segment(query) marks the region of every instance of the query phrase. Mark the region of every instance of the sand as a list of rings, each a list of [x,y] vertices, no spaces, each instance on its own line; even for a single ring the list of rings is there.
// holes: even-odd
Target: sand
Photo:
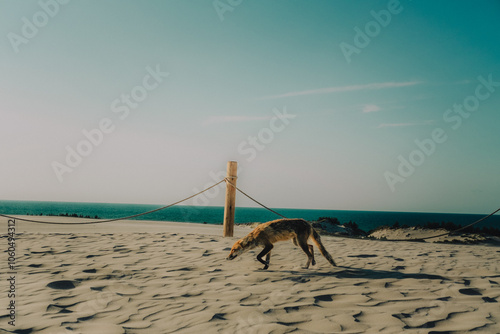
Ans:
[[[323,236],[323,242],[340,267],[333,267],[316,251],[317,265],[308,269],[301,268],[308,258],[290,242],[279,242],[274,249],[270,267],[266,272],[255,258],[258,249],[232,261],[225,260],[233,243],[250,231],[250,227],[236,227],[234,238],[222,238],[222,226],[196,224],[128,221],[97,225],[80,225],[72,226],[42,225],[17,221],[16,327],[9,326],[6,308],[8,288],[3,269],[7,267],[6,251],[0,260],[2,270],[0,322],[0,333],[95,333],[399,333],[500,333],[500,248],[476,245],[460,245],[362,240]],[[6,231],[7,219],[0,218],[0,224]],[[0,242],[6,250],[8,241],[2,236]]]

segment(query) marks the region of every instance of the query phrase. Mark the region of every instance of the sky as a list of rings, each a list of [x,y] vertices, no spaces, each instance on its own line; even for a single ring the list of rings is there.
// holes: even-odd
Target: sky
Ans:
[[[88,1],[48,0],[32,1],[0,0],[0,174],[2,178],[0,200],[15,200],[167,204],[191,195],[223,179],[228,161],[238,161],[238,187],[271,208],[473,213],[490,213],[500,205],[500,19],[500,1],[431,0],[349,1],[278,1],[252,0],[134,1],[128,0]],[[224,184],[185,204],[224,205]],[[238,194],[237,206],[256,205]]]

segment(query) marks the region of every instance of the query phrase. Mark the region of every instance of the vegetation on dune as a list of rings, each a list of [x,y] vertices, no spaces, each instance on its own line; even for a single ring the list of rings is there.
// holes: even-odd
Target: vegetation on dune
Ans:
[[[81,214],[79,215],[75,213],[71,214],[67,213],[54,214],[50,213],[51,214],[47,214],[44,216],[55,216],[76,218],[95,219],[101,219],[99,216],[95,215],[94,217],[90,217],[89,215],[84,216]],[[32,216],[33,216],[33,214],[28,213],[25,215]],[[39,216],[43,216],[45,214],[41,213],[40,212]]]
[[[327,229],[328,225],[342,227],[348,230],[350,235],[357,235],[359,236],[372,234],[374,232],[381,230],[392,229],[390,230],[404,229],[412,227],[406,224],[401,225],[397,220],[392,226],[383,225],[369,231],[368,233],[360,229],[357,223],[350,221],[343,224],[335,217],[319,217],[314,225],[319,229]],[[451,232],[459,229],[463,227],[462,225],[451,222],[428,222],[424,224],[415,225],[414,228],[419,229],[425,229],[434,230],[443,229]],[[460,231],[463,234],[477,234],[487,236],[495,236],[500,237],[500,229],[493,227],[476,227],[472,226]]]
[[[453,231],[460,229],[464,226],[450,222],[426,222],[428,223],[415,225],[414,228],[419,229],[437,230],[440,229],[452,232]],[[500,237],[500,229],[493,227],[478,227],[472,226],[458,232],[465,234],[477,234],[487,236],[495,236]],[[376,228],[370,231],[369,230],[369,234],[381,230],[391,229],[393,230],[409,228],[412,226],[404,225],[400,225],[399,222],[395,222],[392,226],[383,225]]]

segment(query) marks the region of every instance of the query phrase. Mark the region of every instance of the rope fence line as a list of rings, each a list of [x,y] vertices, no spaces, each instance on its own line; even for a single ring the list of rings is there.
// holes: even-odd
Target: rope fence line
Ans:
[[[422,241],[448,235],[451,235],[468,228],[483,221],[492,216],[496,213],[500,211],[500,207],[498,209],[486,216],[474,222],[463,227],[457,229],[453,231],[449,231],[445,233],[439,234],[439,235],[421,238],[411,239],[387,240],[390,241]]]
[[[226,178],[225,181],[232,186],[241,193],[245,196],[259,205],[266,209],[283,218],[288,219],[285,216],[273,210],[256,200],[252,197],[247,194],[241,190],[236,186],[232,183]]]
[[[93,224],[99,224],[112,222],[121,220],[125,220],[145,215],[162,210],[166,209],[186,201],[199,195],[217,186],[227,179],[223,179],[215,184],[197,193],[186,198],[171,204],[152,210],[138,214],[132,215],[130,216],[111,219],[98,221],[82,222],[73,223],[65,222],[51,222],[36,220],[26,219],[22,218],[18,218],[11,216],[0,214],[1,217],[4,217],[9,219],[13,219],[35,223],[46,224],[72,225]]]
[[[435,236],[426,237],[422,238],[408,239],[388,239],[385,241],[422,241],[439,237],[453,234],[466,229],[485,220],[500,211],[500,207],[498,209],[486,216],[474,222],[463,227],[457,229],[453,231],[449,231]],[[225,181],[228,183],[241,193],[259,205],[268,210],[283,218],[288,219],[285,216],[271,209],[253,198],[241,190],[232,183],[226,178]]]
[[[35,223],[44,224],[69,225],[101,224],[122,220],[126,220],[142,216],[166,209],[179,204],[195,197],[215,187],[224,182],[229,184],[242,194],[262,207],[271,212],[283,218],[287,219],[287,217],[266,206],[241,190],[226,177],[213,185],[199,192],[188,197],[168,205],[145,212],[125,217],[96,221],[78,222],[74,223],[64,222],[56,222],[36,220],[15,217],[8,215],[0,214],[0,217]],[[500,208],[499,208],[486,216],[472,223],[458,229],[437,235],[428,237],[411,239],[389,239],[385,241],[422,241],[426,240],[454,234],[458,232],[466,229],[485,220],[500,211]]]

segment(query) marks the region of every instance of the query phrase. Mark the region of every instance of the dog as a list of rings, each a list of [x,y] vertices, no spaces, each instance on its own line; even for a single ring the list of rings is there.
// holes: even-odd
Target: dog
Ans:
[[[268,269],[271,255],[271,251],[275,242],[292,239],[295,245],[300,247],[306,254],[308,259],[304,269],[309,268],[310,264],[315,265],[316,263],[314,257],[313,246],[308,244],[308,239],[311,238],[317,246],[322,254],[332,266],[337,266],[331,256],[324,247],[321,241],[320,236],[310,223],[302,219],[279,219],[269,222],[260,224],[251,232],[245,237],[237,241],[233,246],[228,257],[225,259],[231,260],[251,249],[260,246],[265,247],[257,256],[257,260],[265,265],[263,270]],[[261,259],[266,255],[266,260]]]

